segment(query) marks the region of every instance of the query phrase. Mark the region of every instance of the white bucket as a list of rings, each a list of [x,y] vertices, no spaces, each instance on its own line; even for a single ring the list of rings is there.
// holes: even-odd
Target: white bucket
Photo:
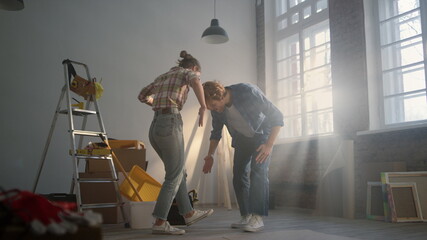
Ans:
[[[151,228],[153,224],[154,219],[152,215],[156,201],[140,202],[131,201],[130,204],[130,227],[133,229],[144,229]]]

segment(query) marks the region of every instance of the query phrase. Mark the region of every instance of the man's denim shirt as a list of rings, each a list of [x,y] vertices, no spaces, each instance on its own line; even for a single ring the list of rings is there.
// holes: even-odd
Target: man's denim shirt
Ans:
[[[282,113],[269,101],[258,87],[254,85],[246,83],[241,83],[225,87],[231,91],[232,103],[249,125],[255,133],[254,137],[260,144],[265,143],[268,138],[273,126],[282,126],[284,125]],[[224,125],[226,125],[229,132],[233,138],[232,145],[234,148],[236,139],[235,136],[239,134],[235,130],[228,126],[225,111],[221,113],[215,111],[211,111],[212,119],[212,128],[210,139],[213,140],[220,140],[222,136],[222,130]]]

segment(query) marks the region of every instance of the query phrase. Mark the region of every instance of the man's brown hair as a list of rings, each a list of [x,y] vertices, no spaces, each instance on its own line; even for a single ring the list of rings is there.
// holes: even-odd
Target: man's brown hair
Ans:
[[[225,97],[227,93],[225,88],[220,82],[216,81],[208,81],[204,83],[203,82],[203,86],[205,98],[206,101],[213,100],[221,100]]]

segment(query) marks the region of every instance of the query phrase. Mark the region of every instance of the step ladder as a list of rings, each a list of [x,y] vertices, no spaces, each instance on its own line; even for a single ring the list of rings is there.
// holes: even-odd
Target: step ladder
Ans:
[[[62,114],[68,116],[71,147],[69,154],[73,162],[73,178],[70,193],[76,193],[77,208],[79,212],[89,209],[100,208],[115,208],[120,207],[121,213],[125,222],[125,227],[129,226],[123,207],[124,203],[121,195],[119,189],[117,172],[113,160],[112,153],[100,155],[83,154],[81,150],[84,137],[98,138],[108,144],[108,139],[97,100],[94,94],[86,99],[85,109],[73,108],[71,100],[74,93],[70,90],[70,83],[73,77],[76,73],[73,65],[79,66],[84,68],[88,79],[95,85],[95,79],[91,79],[88,66],[85,64],[67,59],[62,62],[64,67],[65,81],[56,109],[42,156],[41,162],[33,189],[34,194],[40,177],[54,130],[58,115]],[[100,183],[113,183],[116,194],[116,202],[108,203],[98,203],[94,204],[82,203],[80,187],[81,183],[89,183],[93,184]],[[79,164],[81,159],[84,164],[89,159],[98,159],[107,161],[111,171],[111,178],[80,178],[79,173]],[[89,116],[96,116],[99,127],[99,131],[89,131],[85,129]],[[82,117],[82,125],[81,129],[75,129],[74,122],[74,117]],[[64,98],[66,99],[66,108],[62,109]],[[76,137],[79,137],[79,143],[76,144]],[[94,110],[90,110],[93,102]]]

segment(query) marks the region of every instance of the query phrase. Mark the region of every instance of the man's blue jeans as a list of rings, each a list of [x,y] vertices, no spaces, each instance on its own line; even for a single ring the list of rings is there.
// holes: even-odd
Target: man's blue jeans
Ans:
[[[255,159],[258,153],[256,150],[260,144],[255,138],[248,138],[238,134],[234,148],[235,148],[233,172],[233,184],[241,216],[245,216],[249,214],[256,214],[262,216],[268,216],[269,202],[269,184],[268,173],[271,154],[262,164],[256,163]]]
[[[168,114],[164,114],[156,112],[150,128],[149,137],[151,144],[163,162],[165,170],[165,179],[159,194],[153,213],[153,217],[166,220],[172,203],[174,198],[176,198],[180,214],[183,215],[193,210],[190,202],[186,185],[186,176],[184,152],[184,144],[182,128],[183,124],[181,116],[177,110],[176,113]]]

